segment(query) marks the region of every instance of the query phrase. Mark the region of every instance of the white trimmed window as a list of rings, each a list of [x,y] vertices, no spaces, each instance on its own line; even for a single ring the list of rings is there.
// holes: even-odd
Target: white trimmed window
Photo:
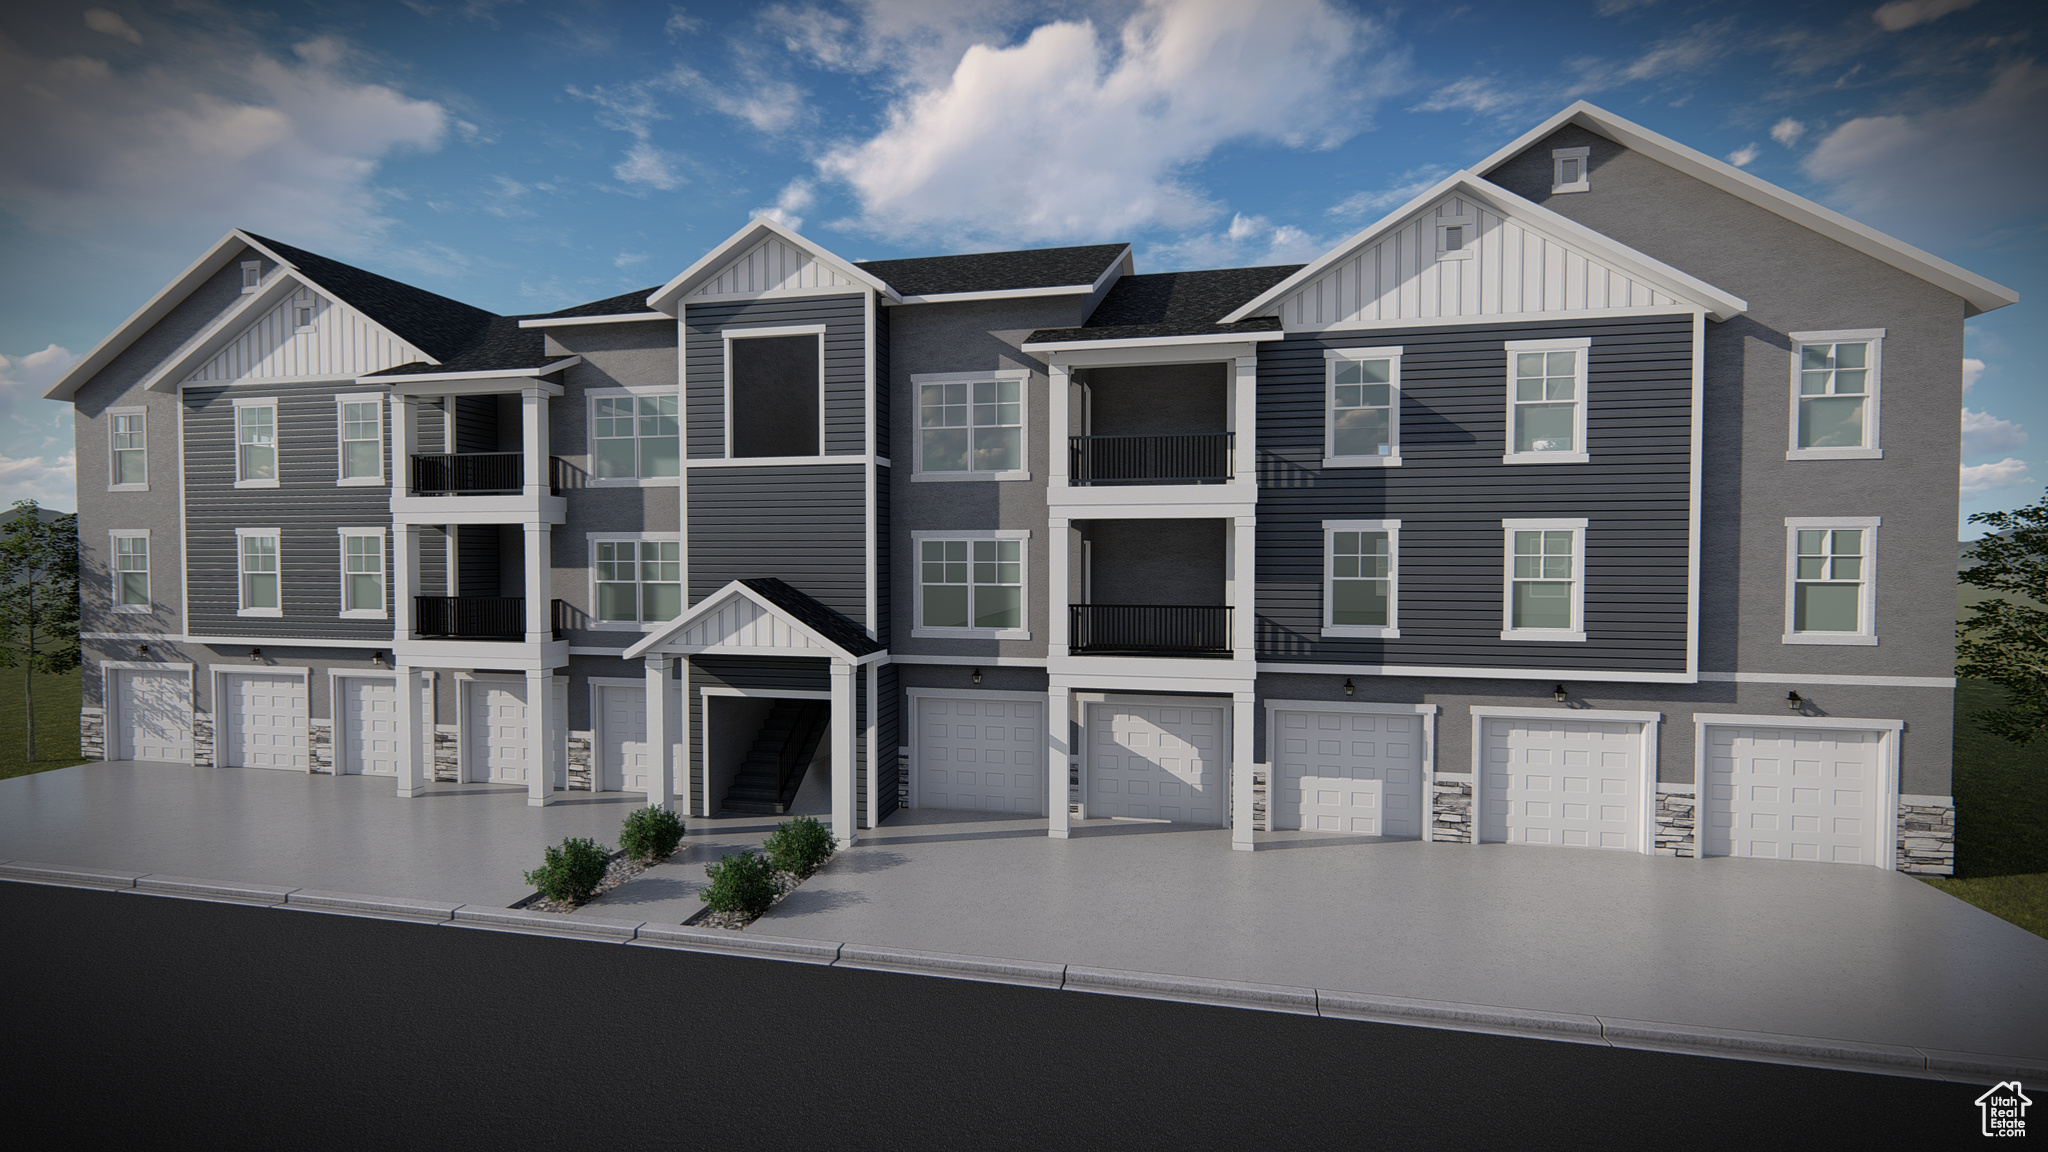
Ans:
[[[1325,570],[1323,636],[1337,637],[1398,638],[1398,541],[1400,520],[1324,520]]]
[[[280,561],[279,531],[274,528],[241,528],[236,530],[238,539],[238,616],[281,617]]]
[[[120,613],[146,613],[151,611],[149,564],[149,530],[116,530],[111,533],[112,553],[112,593],[113,611]]]
[[[1504,463],[1585,463],[1589,458],[1585,444],[1587,414],[1586,391],[1589,338],[1505,342],[1507,365],[1507,440]]]
[[[824,350],[826,325],[721,329],[726,364],[726,457],[736,459],[811,459],[825,454]]]
[[[236,487],[278,487],[277,417],[278,411],[276,398],[238,399],[234,401],[236,448]]]
[[[370,486],[383,484],[383,396],[376,394],[354,394],[337,396],[340,433],[339,484],[345,486]]]
[[[1552,194],[1590,191],[1589,172],[1590,148],[1586,146],[1553,149],[1553,181]]]
[[[341,618],[386,619],[385,533],[381,528],[338,528],[341,548]]]
[[[1503,519],[1505,558],[1503,640],[1585,641],[1583,618],[1585,519]]]
[[[1882,519],[1872,518],[1785,518],[1788,555],[1784,644],[1877,645],[1874,627],[1876,535]]]
[[[259,290],[261,281],[261,261],[244,261],[240,263],[241,279],[241,293],[250,294]]]
[[[634,536],[591,537],[593,578],[592,601],[597,628],[636,629],[677,618],[683,608],[681,541],[674,536]]]
[[[1436,223],[1436,257],[1437,261],[1465,259],[1472,259],[1476,254],[1478,237],[1478,219],[1473,216],[1457,217],[1438,217]]]
[[[919,563],[914,637],[1030,639],[1026,618],[1026,569],[1029,531],[1003,531],[985,532],[913,532]]]
[[[300,334],[316,332],[317,300],[309,289],[300,289],[291,302],[290,309],[294,325],[294,332]]]
[[[1400,465],[1400,347],[1326,349],[1326,438],[1324,466],[1329,467]]]
[[[1879,459],[1878,414],[1883,329],[1828,332],[1792,333],[1792,392],[1791,435],[1786,459]]]
[[[916,374],[911,378],[918,398],[918,440],[913,480],[1026,479],[1025,395],[1030,373],[1019,369],[984,373]]]
[[[601,395],[591,398],[591,424],[593,475],[600,481],[627,481],[678,476],[681,470],[680,409],[678,396],[670,393],[659,395]]]
[[[146,491],[148,487],[146,448],[146,409],[137,407],[109,409],[110,461],[109,491]]]

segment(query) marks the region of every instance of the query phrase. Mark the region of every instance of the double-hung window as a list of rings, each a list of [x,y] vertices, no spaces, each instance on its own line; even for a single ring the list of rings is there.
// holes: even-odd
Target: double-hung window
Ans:
[[[385,595],[384,530],[379,528],[339,528],[342,559],[341,581],[342,605],[341,616],[345,618],[386,618]]]
[[[147,491],[146,430],[146,410],[141,408],[120,408],[110,410],[110,490]]]
[[[1025,573],[1028,533],[1021,530],[971,533],[912,533],[918,550],[919,572],[916,636],[1029,639],[1025,618]]]
[[[986,373],[917,374],[911,378],[919,400],[915,479],[1028,479],[1025,462],[1024,397],[1030,373],[1019,369]]]
[[[1325,467],[1400,465],[1400,347],[1326,350]]]
[[[1339,637],[1398,638],[1398,543],[1400,520],[1324,520],[1325,574],[1323,636]]]
[[[236,487],[278,487],[277,402],[274,398],[238,400],[234,401],[236,448]]]
[[[1587,412],[1587,362],[1589,338],[1505,342],[1508,389],[1506,463],[1583,463],[1589,459],[1585,443]]]
[[[1502,640],[1584,641],[1584,544],[1587,519],[1516,519],[1503,521],[1505,562]]]
[[[237,528],[239,601],[238,616],[281,617],[279,531],[274,528]]]
[[[113,559],[113,611],[121,613],[145,613],[150,611],[149,556],[149,531],[145,530],[115,530],[111,535]]]
[[[1878,410],[1882,329],[1846,331],[1792,333],[1792,393],[1791,434],[1787,460],[1881,458],[1878,442]]]
[[[599,628],[633,628],[674,619],[681,613],[683,602],[681,579],[681,542],[673,538],[618,537],[593,539],[594,603]]]
[[[339,484],[350,486],[380,485],[383,481],[383,437],[382,422],[383,398],[376,393],[337,396],[340,436]]]
[[[1786,586],[1786,622],[1783,643],[1796,644],[1877,645],[1874,627],[1875,549],[1880,518],[1786,518],[1788,560]]]
[[[646,396],[599,396],[592,400],[592,449],[594,473],[598,480],[636,480],[680,475],[680,413],[678,396],[669,394]]]

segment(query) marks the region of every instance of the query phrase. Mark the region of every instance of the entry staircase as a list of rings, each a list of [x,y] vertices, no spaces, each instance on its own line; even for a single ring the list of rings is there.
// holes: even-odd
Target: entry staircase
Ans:
[[[785,815],[829,726],[830,702],[810,700],[786,700],[777,702],[764,722],[722,805],[725,812]]]

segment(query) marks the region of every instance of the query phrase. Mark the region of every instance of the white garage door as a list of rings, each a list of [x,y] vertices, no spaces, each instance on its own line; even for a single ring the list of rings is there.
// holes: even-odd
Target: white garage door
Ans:
[[[341,712],[338,758],[342,774],[397,775],[398,727],[396,682],[387,679],[347,677],[340,680]]]
[[[225,766],[306,771],[309,767],[307,687],[303,675],[255,673],[230,673],[223,676],[221,718],[217,737]]]
[[[524,784],[528,782],[529,750],[525,681],[500,682],[478,680],[470,683],[469,773],[470,779],[505,784]]]
[[[1043,702],[968,698],[919,698],[916,805],[920,807],[968,809],[1042,815],[1046,807]]]
[[[1223,826],[1227,817],[1225,707],[1214,705],[1139,705],[1108,703],[1089,706],[1088,814],[1092,817],[1130,817]]]
[[[649,765],[647,743],[646,691],[644,687],[599,686],[598,697],[602,776],[601,790],[644,792],[648,790]]]
[[[1881,788],[1880,732],[1727,726],[1707,729],[1706,854],[1860,864],[1877,864],[1875,807]]]
[[[1276,714],[1278,794],[1270,803],[1274,828],[1345,832],[1413,838],[1420,836],[1422,761],[1420,716],[1341,712],[1280,712]]]
[[[186,673],[139,670],[121,670],[116,673],[113,759],[190,762],[192,757],[190,682]]]
[[[1589,847],[1640,851],[1643,813],[1641,727],[1639,723],[1495,718],[1484,719],[1484,783],[1480,829],[1481,841]]]

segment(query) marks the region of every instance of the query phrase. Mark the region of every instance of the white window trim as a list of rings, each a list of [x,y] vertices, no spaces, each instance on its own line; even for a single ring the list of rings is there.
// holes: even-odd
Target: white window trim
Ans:
[[[111,611],[118,614],[151,614],[154,610],[153,570],[155,565],[154,548],[150,547],[145,553],[146,565],[143,571],[148,585],[145,603],[138,605],[124,604],[121,599],[124,571],[118,567],[118,546],[113,542],[123,538],[149,540],[151,533],[148,528],[138,529],[113,529],[109,531],[108,565],[110,572],[110,595]]]
[[[682,533],[587,533],[586,540],[588,577],[586,590],[587,618],[586,629],[597,631],[651,632],[669,627],[674,621],[642,621],[602,620],[597,617],[598,606],[597,547],[600,543],[683,542]],[[684,599],[683,612],[688,613],[688,573],[685,567],[682,580]],[[639,562],[636,549],[635,570],[636,606],[639,602]]]
[[[1590,146],[1552,149],[1553,167],[1553,183],[1552,194],[1590,191]],[[1579,162],[1579,178],[1575,181],[1567,182],[1562,179],[1563,161],[1576,158]]]
[[[377,393],[336,394],[337,444],[337,486],[362,487],[381,487],[387,483],[387,470],[385,466],[386,409],[383,394]],[[366,403],[375,402],[377,414],[378,474],[373,477],[347,477],[343,475],[346,454],[345,425],[346,405],[350,403]]]
[[[284,585],[283,572],[281,531],[277,528],[236,528],[236,577],[238,616],[275,618],[282,617],[282,590]],[[276,542],[278,593],[279,605],[274,608],[252,608],[245,605],[247,586],[244,565],[243,539],[251,536],[268,537]]]
[[[827,327],[823,323],[749,328],[729,328],[721,330],[723,385],[723,426],[724,459],[767,459],[750,457],[735,457],[733,450],[733,345],[736,340],[816,335],[818,354],[818,400],[817,456],[792,459],[826,461],[826,383],[825,350]]]
[[[241,294],[253,294],[260,290],[261,284],[261,260],[255,261],[241,261],[239,265],[243,275],[243,281],[240,290]],[[257,274],[253,279],[247,274],[253,269]]]
[[[915,482],[1029,481],[1030,437],[1031,422],[1029,392],[1030,370],[1002,369],[989,371],[911,374],[911,435],[918,438],[911,446],[913,469],[910,479]],[[967,384],[1016,380],[1020,385],[1020,460],[1027,465],[1022,469],[994,471],[928,472],[922,468],[921,426],[918,421],[919,388],[924,385],[956,383]],[[971,411],[972,399],[970,391],[969,404]]]
[[[913,567],[913,638],[1030,640],[1030,570],[1029,541],[1032,534],[1027,530],[951,530],[947,531],[912,531],[911,565],[921,565],[921,543],[927,540],[1000,540],[1020,542],[1019,556],[1020,570],[1019,598],[1024,618],[1022,628],[960,628],[928,627],[915,623],[923,619],[923,584],[921,571]]]
[[[1786,566],[1783,645],[1877,646],[1880,642],[1875,630],[1875,590],[1877,566],[1877,537],[1882,517],[1786,517]],[[1864,533],[1862,558],[1863,572],[1858,632],[1793,632],[1795,590],[1798,554],[1797,533],[1802,530],[1858,530]]]
[[[1879,418],[1882,376],[1882,345],[1887,329],[1870,329],[1787,333],[1791,342],[1789,388],[1788,461],[1881,459],[1883,455],[1879,440],[1880,422]],[[1798,445],[1801,359],[1804,346],[1811,344],[1832,344],[1842,342],[1867,342],[1870,348],[1864,420],[1864,445],[1856,448],[1827,447],[1803,448]]]
[[[596,476],[597,438],[595,434],[595,406],[597,400],[667,396],[677,398],[679,423],[678,448],[680,468],[687,468],[692,462],[687,458],[688,442],[686,400],[677,386],[630,386],[584,389],[585,449],[588,456],[587,485],[594,488],[636,488],[681,486],[682,476],[654,477],[600,477]],[[636,424],[636,462],[637,458],[637,428]]]
[[[1479,220],[1476,215],[1449,217],[1436,217],[1435,222],[1435,257],[1437,261],[1475,259]],[[1454,227],[1462,229],[1460,249],[1455,250],[1448,249],[1446,230]]]
[[[282,469],[281,430],[281,414],[276,396],[259,398],[237,398],[232,401],[233,419],[231,430],[231,440],[236,480],[233,486],[237,488],[276,488],[280,485]],[[268,407],[272,409],[274,468],[278,476],[268,480],[245,480],[241,475],[240,414],[243,408]]]
[[[302,288],[290,298],[286,306],[292,309],[293,329],[295,334],[305,334],[318,332],[318,297],[309,290]],[[300,308],[309,309],[309,323],[297,324],[297,313]]]
[[[1584,642],[1587,638],[1584,628],[1585,557],[1588,520],[1584,518],[1554,518],[1550,519],[1502,519],[1504,550],[1502,640],[1521,641]],[[1513,534],[1517,531],[1573,530],[1572,629],[1514,629],[1512,610],[1515,556]]]
[[[1590,338],[1566,338],[1560,339],[1504,341],[1506,415],[1503,463],[1516,465],[1588,463],[1590,459],[1586,437],[1589,406]],[[1517,452],[1513,450],[1516,435],[1515,418],[1515,355],[1520,352],[1561,351],[1578,350],[1574,437],[1578,449],[1571,452]]]
[[[104,414],[107,419],[108,479],[107,491],[112,492],[148,491],[148,446],[147,409],[138,405],[108,408]],[[143,420],[143,463],[144,480],[139,483],[119,483],[115,481],[118,459],[116,455],[115,438],[118,418],[124,416],[141,416]]]
[[[1323,520],[1322,637],[1337,637],[1399,639],[1399,546],[1400,520]],[[1356,625],[1335,625],[1330,622],[1333,603],[1332,535],[1337,532],[1385,532],[1388,536],[1388,624],[1384,626]]]
[[[1334,348],[1325,350],[1324,424],[1325,428],[1324,467],[1393,467],[1402,465],[1400,433],[1402,399],[1400,370],[1403,346],[1363,348]],[[1335,363],[1341,360],[1361,360],[1366,359],[1390,359],[1390,454],[1384,457],[1351,455],[1339,456],[1334,453],[1334,415]]]
[[[388,530],[380,527],[336,528],[339,545],[340,618],[382,620],[389,618],[391,592],[389,572],[391,559]],[[375,537],[379,540],[382,595],[383,607],[378,611],[347,608],[349,575],[347,564],[347,540],[353,537]]]

